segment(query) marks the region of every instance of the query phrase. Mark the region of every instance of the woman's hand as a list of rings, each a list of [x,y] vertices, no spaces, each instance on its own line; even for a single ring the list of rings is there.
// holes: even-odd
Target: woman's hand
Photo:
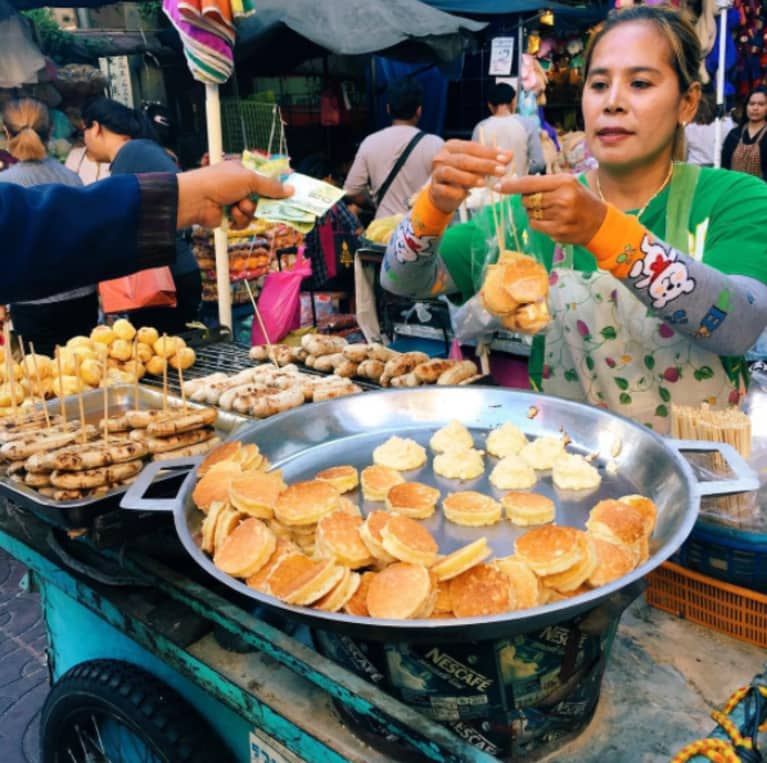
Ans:
[[[545,234],[557,242],[582,246],[591,241],[599,229],[607,212],[607,205],[578,180],[576,176],[568,174],[558,174],[545,176],[527,176],[520,178],[503,178],[495,189],[505,194],[521,194],[523,204],[527,211],[530,227]]]
[[[439,209],[448,214],[454,212],[466,198],[471,189],[484,186],[489,182],[493,186],[495,178],[501,177],[508,171],[507,166],[512,159],[512,153],[470,141],[449,140],[443,146],[439,153],[434,157],[432,165],[433,169],[429,192],[431,202]]]

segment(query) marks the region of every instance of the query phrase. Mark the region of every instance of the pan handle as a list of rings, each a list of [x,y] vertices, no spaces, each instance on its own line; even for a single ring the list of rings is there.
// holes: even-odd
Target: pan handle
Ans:
[[[705,441],[668,439],[668,444],[682,453],[686,452],[718,452],[727,463],[734,474],[732,479],[697,481],[697,489],[700,496],[722,495],[754,491],[759,490],[759,479],[757,474],[735,448],[729,444]]]
[[[187,491],[187,486],[194,477],[194,469],[202,460],[202,456],[197,457],[186,457],[148,463],[134,482],[129,487],[120,503],[122,509],[142,511],[173,512],[182,501]],[[160,471],[188,469],[187,474],[174,498],[144,498],[145,494],[154,481]]]

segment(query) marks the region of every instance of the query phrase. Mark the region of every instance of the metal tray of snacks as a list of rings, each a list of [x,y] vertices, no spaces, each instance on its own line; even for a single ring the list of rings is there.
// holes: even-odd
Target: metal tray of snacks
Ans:
[[[202,515],[192,500],[197,468],[188,475],[176,498],[163,501],[141,499],[152,478],[152,465],[131,487],[122,504],[124,508],[173,511],[178,535],[189,553],[209,574],[244,596],[322,628],[333,628],[371,640],[488,639],[524,632],[567,619],[599,605],[612,594],[645,575],[671,555],[687,537],[697,517],[701,496],[755,489],[756,476],[732,447],[713,443],[669,440],[630,420],[598,408],[540,394],[488,387],[419,388],[375,392],[328,401],[245,426],[233,439],[256,444],[288,484],[313,478],[318,471],[347,463],[361,470],[372,463],[372,451],[391,437],[411,438],[427,449],[426,464],[402,476],[437,487],[441,495],[437,511],[422,522],[438,543],[440,554],[448,554],[484,535],[496,559],[514,554],[514,541],[531,527],[517,527],[506,519],[486,527],[465,527],[446,520],[440,503],[450,492],[472,490],[499,499],[506,491],[495,488],[487,478],[498,459],[485,454],[484,474],[466,483],[435,474],[429,441],[436,430],[457,419],[470,430],[476,449],[486,450],[488,431],[509,421],[529,438],[568,435],[567,452],[590,456],[602,479],[598,488],[583,491],[561,490],[552,483],[551,471],[540,471],[533,491],[549,496],[556,505],[556,524],[583,529],[591,509],[599,500],[637,494],[648,497],[657,505],[657,523],[649,545],[649,558],[631,571],[610,583],[534,607],[480,617],[403,619],[377,619],[290,605],[252,588],[219,570],[199,546]],[[735,478],[700,483],[682,452],[715,451],[725,458]],[[372,510],[384,510],[384,503],[365,500],[359,490],[348,494],[365,516]]]
[[[58,525],[71,528],[86,526],[97,515],[117,507],[129,485],[120,485],[98,496],[84,497],[73,500],[57,500],[14,478],[8,471],[9,463],[0,461],[0,493],[15,505],[32,510],[40,516]],[[161,390],[138,385],[123,384],[109,387],[107,391],[106,407],[110,418],[134,409],[145,410],[163,408],[163,394]],[[97,426],[104,416],[105,402],[103,389],[85,391],[82,396],[84,417],[87,425]],[[217,409],[213,426],[217,440],[225,439],[233,434],[249,420],[244,417]],[[78,421],[80,417],[79,401],[77,395],[64,398],[67,421]],[[155,482],[162,482],[178,476],[178,470],[162,468],[157,471]],[[55,399],[45,403],[50,416],[59,416],[62,412],[61,399]],[[167,394],[167,408],[176,409],[182,407],[182,399]],[[198,410],[205,407],[191,402],[186,402],[189,411]],[[44,434],[46,424],[42,422],[37,432]]]

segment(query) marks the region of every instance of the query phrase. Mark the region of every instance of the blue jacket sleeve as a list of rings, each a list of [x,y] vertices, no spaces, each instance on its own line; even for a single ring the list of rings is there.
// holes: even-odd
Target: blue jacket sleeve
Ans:
[[[171,263],[175,257],[175,228],[177,205],[177,183],[174,175],[126,176],[106,179],[83,188],[49,185],[26,188],[10,184],[0,184],[0,249],[3,267],[0,279],[0,303],[39,298],[65,290],[132,273],[142,269]]]

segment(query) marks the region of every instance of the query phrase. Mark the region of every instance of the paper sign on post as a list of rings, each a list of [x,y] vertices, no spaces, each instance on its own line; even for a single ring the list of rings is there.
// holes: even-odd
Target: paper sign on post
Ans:
[[[514,55],[514,49],[515,41],[513,37],[496,37],[492,41],[488,76],[508,76],[511,72]]]

